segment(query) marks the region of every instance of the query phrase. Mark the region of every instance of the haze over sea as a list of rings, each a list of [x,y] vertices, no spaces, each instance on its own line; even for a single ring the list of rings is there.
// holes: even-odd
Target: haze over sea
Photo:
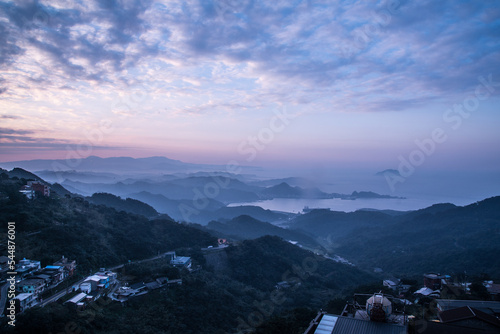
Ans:
[[[361,209],[367,209],[407,211],[421,209],[432,205],[438,202],[428,199],[367,199],[345,200],[336,198],[332,199],[296,199],[276,198],[271,200],[243,203],[235,203],[228,205],[231,206],[252,205],[261,207],[267,210],[279,211],[297,213],[302,212],[305,207],[312,209],[321,208],[328,208],[334,211],[352,212]]]
[[[278,177],[288,175],[300,175],[314,181],[314,186],[325,192],[334,193],[350,194],[354,191],[372,191],[382,195],[388,195],[401,198],[359,198],[355,200],[343,200],[338,198],[326,199],[307,199],[277,198],[269,200],[243,203],[233,203],[228,206],[252,205],[259,206],[265,209],[288,212],[301,212],[306,206],[310,208],[328,208],[332,210],[350,212],[362,209],[392,210],[405,211],[422,209],[438,203],[450,203],[460,206],[467,205],[497,195],[498,191],[497,185],[500,180],[500,172],[493,172],[474,173],[462,171],[432,171],[421,168],[391,189],[385,177],[366,170],[317,170],[306,173],[299,170],[277,172],[267,176]]]

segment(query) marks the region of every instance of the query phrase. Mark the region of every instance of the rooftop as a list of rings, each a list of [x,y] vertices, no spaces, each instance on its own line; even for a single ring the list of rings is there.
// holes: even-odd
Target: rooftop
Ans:
[[[420,289],[414,292],[416,293],[413,294],[420,294],[424,296],[434,295],[439,296],[440,296],[440,291],[438,290],[433,290],[427,287],[424,287]]]
[[[62,266],[50,265],[49,265],[45,267],[45,269],[54,270],[58,270],[62,268]]]
[[[87,281],[91,280],[94,281],[99,282],[99,281],[104,279],[107,280],[108,278],[108,276],[94,275],[90,276],[85,280]]]
[[[34,295],[32,294],[34,293],[23,293],[19,294],[14,298],[19,300],[22,301]]]
[[[157,282],[153,281],[154,282],[149,282],[145,283],[146,287],[151,290],[160,288],[160,286]]]
[[[44,274],[40,274],[35,277],[36,279],[36,277],[46,280],[44,279],[48,279],[51,277],[48,275]]]
[[[440,279],[445,278],[445,275],[442,275],[438,273],[428,273],[424,274],[425,279],[426,278],[433,279]]]
[[[404,326],[393,324],[377,322],[362,320],[334,315],[325,314],[321,319],[314,334],[361,334],[359,333],[368,334],[397,334],[406,333],[406,327]]]
[[[500,294],[500,284],[489,284],[491,285],[487,286],[487,291],[491,294]]]
[[[21,285],[43,285],[45,283],[43,278],[30,278],[28,279],[23,280],[18,284]]]
[[[491,324],[500,328],[500,321],[494,316],[483,312],[477,309],[467,306],[458,308],[449,310],[442,312],[438,315],[442,323],[452,323],[458,321],[476,318],[480,320]]]
[[[87,294],[86,294],[82,292],[83,293],[80,293],[75,296],[69,300],[67,301],[70,303],[75,303],[75,304],[79,302],[85,298],[86,298]]]
[[[132,285],[130,285],[130,288],[136,290],[141,289],[147,286],[142,282],[137,282],[139,283],[136,283]]]
[[[465,327],[431,321],[424,321],[420,326],[418,330],[418,334],[488,334],[484,330]]]
[[[490,301],[461,300],[454,300],[436,299],[437,304],[439,311],[445,311],[462,307],[469,306],[476,309],[488,314],[493,315],[500,314],[500,302]]]
[[[171,263],[180,264],[184,264],[189,262],[190,261],[190,257],[176,257],[175,259],[171,260]]]

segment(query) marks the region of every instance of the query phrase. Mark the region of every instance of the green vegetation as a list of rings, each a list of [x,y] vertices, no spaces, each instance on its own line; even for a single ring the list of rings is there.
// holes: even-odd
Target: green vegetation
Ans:
[[[231,237],[238,240],[253,239],[267,235],[278,236],[286,240],[291,240],[296,241],[303,245],[313,249],[318,247],[317,242],[309,236],[298,231],[284,229],[269,223],[257,220],[250,216],[246,215],[242,215],[226,222],[212,221],[207,225],[207,229],[215,231],[224,236]]]
[[[500,205],[500,197],[496,197],[463,207],[456,207],[444,211],[430,212],[426,210],[398,217],[400,221],[392,226],[368,228],[345,237],[336,251],[354,261],[364,268],[368,268],[376,266],[399,275],[413,275],[431,271],[445,273],[452,275],[466,271],[470,275],[474,274],[487,273],[493,277],[500,278],[500,258],[494,254],[500,254],[500,213],[498,209]]]
[[[425,209],[398,215],[389,215],[381,212],[359,211],[351,213],[333,212],[326,210],[314,210],[310,213],[298,217],[292,222],[291,227],[314,235],[323,239],[322,245],[368,271],[372,271],[374,267],[380,267],[386,272],[401,276],[412,276],[434,271],[452,275],[466,271],[470,274],[486,273],[495,278],[500,278],[500,258],[495,255],[500,253],[500,197],[495,197],[463,207],[446,204],[435,205]]]
[[[182,248],[200,248],[217,244],[217,239],[208,233],[196,228],[165,219],[148,220],[145,216],[132,214],[104,206],[91,204],[80,197],[70,198],[54,195],[49,198],[40,196],[33,200],[29,200],[17,190],[24,184],[25,180],[6,179],[0,182],[0,199],[1,197],[0,220],[4,226],[10,221],[16,222],[16,257],[42,260],[42,265],[51,264],[63,255],[68,258],[77,260],[80,272],[88,272],[91,268],[95,269],[123,263],[132,260],[142,259],[154,256],[159,253]],[[1,240],[6,240],[6,229],[2,229],[0,236]]]
[[[163,259],[129,264],[118,270],[120,278],[129,282],[149,281],[163,275],[171,279],[182,278],[183,285],[155,290],[143,296],[136,297],[123,304],[102,298],[82,311],[76,311],[66,304],[55,303],[43,308],[34,308],[18,316],[17,326],[6,331],[17,333],[61,333],[69,329],[81,333],[234,333],[237,328],[258,329],[260,333],[270,332],[283,325],[281,332],[293,332],[292,328],[299,329],[308,324],[312,310],[326,306],[329,300],[343,294],[344,289],[373,280],[371,276],[353,267],[336,263],[293,245],[277,237],[267,236],[203,255],[200,249],[217,243],[216,237],[197,227],[164,219],[150,220],[143,216],[91,203],[80,197],[63,196],[41,197],[29,200],[17,191],[26,180],[3,178],[0,183],[0,221],[16,221],[18,247],[16,256],[42,260],[42,265],[50,264],[63,255],[78,262],[78,275],[86,274],[91,270],[155,256],[159,252],[176,250],[178,254],[192,256],[194,272],[173,268]],[[221,254],[221,263],[217,268],[210,264],[211,254]],[[290,286],[278,291],[275,286],[279,281],[288,281]],[[303,314],[293,309],[306,307],[309,311]]]
[[[198,226],[178,223],[167,218],[150,220],[143,215],[151,211],[140,203],[130,202],[128,208],[144,214],[129,213],[121,209],[125,201],[109,195],[95,195],[102,204],[93,204],[80,197],[52,195],[29,200],[17,191],[27,181],[0,173],[0,220],[4,226],[9,221],[16,222],[17,241],[16,256],[40,260],[43,266],[52,263],[63,255],[78,262],[78,275],[100,268],[156,256],[160,252],[176,250],[178,254],[192,257],[194,272],[174,268],[164,259],[128,264],[118,270],[121,279],[130,283],[142,281],[147,282],[159,277],[182,278],[183,285],[154,290],[145,295],[133,298],[122,304],[102,297],[83,311],[78,311],[65,304],[55,303],[43,308],[34,308],[18,316],[16,328],[4,328],[6,333],[147,333],[235,333],[243,328],[257,333],[302,333],[320,308],[338,314],[354,293],[387,292],[373,276],[359,269],[378,267],[416,280],[406,280],[413,292],[421,280],[422,273],[433,270],[450,273],[465,269],[472,275],[474,271],[483,272],[494,278],[499,275],[500,259],[493,257],[499,250],[500,198],[493,198],[467,207],[441,206],[399,215],[389,215],[379,212],[363,211],[350,214],[318,210],[298,217],[293,226],[313,235],[310,239],[323,238],[332,251],[358,263],[359,267],[337,263],[283,240],[300,235],[305,237],[303,232],[279,229],[280,236],[263,236],[253,240],[245,240],[223,249],[211,249],[204,254],[200,249],[217,243],[216,236]],[[277,234],[275,226],[243,216],[226,223],[211,224],[210,228],[243,238],[257,237],[262,233]],[[487,297],[480,283],[484,275],[478,278],[471,287],[471,298]],[[108,207],[103,203],[111,203],[121,211]],[[0,237],[6,241],[4,228]],[[277,289],[278,282],[287,282]],[[265,231],[254,232],[251,228]]]
[[[147,204],[137,200],[129,198],[127,198],[124,200],[117,196],[111,194],[105,193],[96,193],[86,199],[91,203],[98,205],[103,205],[112,208],[116,209],[118,211],[123,211],[136,214],[142,215],[148,217],[154,217],[158,216],[158,212],[154,208]]]

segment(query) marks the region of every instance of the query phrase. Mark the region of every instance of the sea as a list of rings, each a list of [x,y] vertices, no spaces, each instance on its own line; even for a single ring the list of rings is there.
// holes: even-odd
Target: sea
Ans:
[[[433,199],[431,198],[381,199],[366,199],[344,200],[336,198],[332,199],[300,199],[276,198],[275,199],[242,203],[234,203],[227,205],[231,207],[247,205],[259,206],[267,210],[295,213],[303,213],[305,208],[313,209],[322,208],[327,208],[333,211],[353,212],[362,209],[388,210],[403,211],[409,211],[423,209],[437,203],[448,203],[451,201],[443,201],[437,198]],[[458,203],[452,203],[458,205],[471,204],[461,199]]]

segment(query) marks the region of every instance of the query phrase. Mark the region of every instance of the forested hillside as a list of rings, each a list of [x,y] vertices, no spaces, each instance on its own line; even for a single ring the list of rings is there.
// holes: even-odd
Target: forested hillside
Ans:
[[[352,213],[334,212],[326,210],[316,210],[295,219],[290,226],[295,229],[305,231],[323,239],[322,244],[333,252],[347,258],[364,269],[371,270],[377,266],[387,272],[404,275],[419,275],[428,271],[454,273],[487,274],[494,277],[500,277],[500,260],[497,255],[500,250],[500,197],[494,197],[463,207],[447,204],[434,205],[428,208],[402,214],[396,216],[374,211],[359,211]]]
[[[150,220],[144,216],[116,210],[103,205],[95,205],[79,197],[62,197],[55,195],[48,197],[39,196],[33,200],[29,200],[22,194],[17,191],[26,180],[5,179],[0,182],[0,220],[5,224],[10,221],[16,223],[17,240],[16,257],[42,260],[42,265],[50,264],[62,256],[76,260],[80,268],[84,270],[123,263],[129,260],[146,258],[163,252],[181,248],[199,248],[217,244],[216,238],[208,233],[196,228],[167,219]],[[6,240],[6,229],[2,229],[1,240]]]
[[[18,315],[16,327],[5,327],[6,332],[23,333],[57,333],[66,331],[68,324],[82,333],[235,333],[242,329],[253,330],[267,324],[275,316],[285,314],[293,318],[289,333],[301,333],[317,309],[326,307],[329,302],[357,285],[373,282],[372,276],[354,267],[337,263],[296,246],[278,237],[267,236],[234,244],[224,249],[214,249],[202,254],[201,248],[216,244],[217,238],[199,228],[165,219],[150,220],[142,216],[91,203],[80,197],[63,196],[39,197],[29,200],[17,191],[27,180],[3,178],[0,184],[0,221],[16,221],[18,247],[16,256],[41,260],[44,267],[63,256],[77,261],[77,275],[84,275],[99,268],[154,256],[159,252],[174,250],[192,257],[194,271],[180,270],[171,267],[167,260],[161,259],[142,264],[129,264],[119,270],[119,279],[132,278],[131,283],[150,280],[162,275],[184,280],[181,286],[154,290],[143,296],[133,298],[124,304],[112,301],[104,297],[84,312],[78,311],[61,301],[41,308],[35,307]],[[214,256],[220,260],[218,266],[212,265]]]

